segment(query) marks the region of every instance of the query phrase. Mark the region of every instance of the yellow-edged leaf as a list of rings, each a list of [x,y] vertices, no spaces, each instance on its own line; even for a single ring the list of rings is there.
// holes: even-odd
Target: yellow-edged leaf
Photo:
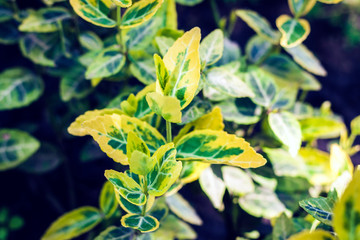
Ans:
[[[159,55],[155,54],[154,55],[154,59],[156,71],[157,79],[156,84],[157,92],[163,92],[169,80],[170,76],[168,70],[167,70],[163,61]]]
[[[102,212],[105,216],[105,218],[108,218],[112,216],[116,210],[118,205],[116,199],[115,195],[114,186],[108,181],[106,181],[102,188],[99,199],[99,202],[100,208]]]
[[[276,19],[276,24],[278,28],[282,34],[282,39],[281,37],[280,43],[283,47],[288,48],[294,47],[300,44],[306,39],[310,32],[310,25],[307,20],[303,19],[294,19],[290,17],[287,15],[282,15]]]
[[[292,13],[295,15],[293,16],[299,17],[307,14],[315,5],[317,1],[318,0],[288,0],[288,4]]]
[[[289,238],[288,240],[335,240],[335,239],[331,234],[330,232],[327,232],[323,230],[316,230],[312,232],[308,231],[304,231],[294,235]]]
[[[211,165],[208,163],[201,162],[195,161],[184,161],[183,164],[182,170],[180,175],[180,179],[181,183],[186,184],[197,180],[200,176],[203,171]]]
[[[123,8],[126,8],[131,6],[132,4],[132,0],[111,0],[114,4]]]
[[[340,239],[349,240],[355,240],[360,239],[360,186],[360,169],[358,168],[355,172],[352,180],[347,187],[340,200],[334,207],[334,215],[333,224],[335,231]]]
[[[170,96],[164,96],[157,92],[147,93],[146,99],[152,111],[161,116],[167,121],[175,123],[180,123],[181,121],[181,109],[180,102],[177,98]]]
[[[83,123],[83,127],[89,135],[91,135],[98,143],[100,147],[109,157],[114,159],[114,161],[124,164],[128,164],[128,159],[126,155],[126,150],[127,136],[129,132],[133,131],[144,141],[151,152],[155,152],[159,147],[165,144],[165,140],[161,134],[157,130],[147,123],[135,118],[134,118],[123,115],[114,114],[112,115],[99,116]]]
[[[251,147],[250,144],[243,139],[227,133],[223,131],[205,130],[196,130],[184,136],[176,143],[177,155],[177,159],[182,160],[200,160],[204,162],[216,164],[225,164],[247,168],[254,168],[262,166],[266,163],[266,160]]]
[[[115,194],[116,198],[117,202],[118,202],[122,209],[128,213],[139,214],[141,214],[143,209],[144,205],[141,206],[133,204],[124,198],[118,193]],[[146,212],[148,212],[152,207],[155,201],[155,197],[150,195],[149,195],[147,199],[146,208]]]
[[[176,40],[174,44],[170,47],[163,59],[165,66],[170,73],[170,78],[168,83],[165,88],[164,95],[175,97],[180,101],[181,107],[183,109],[191,102],[195,95],[199,84],[200,76],[200,66],[199,47],[201,35],[199,27],[195,27]]]
[[[327,4],[336,4],[341,2],[344,0],[317,0],[317,1]]]
[[[159,222],[155,217],[148,215],[144,216],[137,214],[127,214],[121,218],[121,224],[125,227],[127,227],[139,230],[143,233],[155,231],[159,226]]]
[[[133,132],[129,132],[127,139],[126,152],[127,150],[127,156],[129,159],[134,151],[139,151],[143,153],[148,156],[150,156],[150,152],[145,142],[140,138],[132,131]]]
[[[354,167],[349,155],[337,144],[332,144],[330,150],[330,165],[332,173],[334,178],[336,178],[341,175],[344,171],[348,171],[352,176],[354,169]]]
[[[118,109],[113,108],[115,109],[110,109],[94,110],[88,111],[76,118],[75,120],[67,129],[69,133],[75,136],[83,136],[87,135],[87,130],[82,127],[82,123],[84,123],[84,122],[92,119],[97,117],[98,116],[110,115],[114,113],[117,114],[122,114],[124,113],[120,110]]]

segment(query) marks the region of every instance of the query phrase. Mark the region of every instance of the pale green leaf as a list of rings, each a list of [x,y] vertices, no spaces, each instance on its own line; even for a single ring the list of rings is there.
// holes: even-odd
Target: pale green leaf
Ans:
[[[129,60],[131,61],[129,69],[132,74],[136,78],[141,82],[146,85],[149,85],[156,82],[156,72],[155,70],[153,58],[148,54],[144,52],[135,52],[131,51],[129,56]]]
[[[125,227],[132,228],[140,231],[143,233],[155,231],[159,226],[159,223],[157,219],[149,215],[145,216],[134,214],[127,214],[121,218],[121,224]]]
[[[185,200],[179,193],[166,197],[166,202],[173,213],[183,220],[189,223],[196,225],[202,225],[202,221],[200,217],[198,215],[195,210],[190,204],[190,203]]]
[[[295,229],[293,225],[293,222],[287,217],[285,213],[283,213],[276,219],[275,224],[273,230],[272,236],[272,240],[284,240],[288,239],[291,235],[295,233]]]
[[[85,48],[90,51],[94,51],[101,50],[103,47],[103,42],[99,36],[95,33],[93,32],[88,31],[80,33],[79,40],[80,44]],[[93,60],[92,58],[91,60]]]
[[[134,233],[132,229],[123,227],[122,226],[120,227],[110,226],[100,233],[94,240],[132,240]]]
[[[225,166],[221,168],[221,169],[224,182],[230,194],[237,196],[245,195],[246,194],[254,191],[255,190],[255,186],[250,176],[243,170],[242,169],[230,166]]]
[[[215,63],[222,57],[224,46],[224,37],[223,33],[220,29],[216,29],[203,39],[200,45],[200,56],[202,67],[209,66]]]
[[[296,17],[300,17],[307,14],[315,5],[317,1],[318,0],[288,0],[288,3],[291,11],[294,15]]]
[[[180,102],[177,98],[170,96],[164,96],[156,92],[152,92],[154,93],[148,93],[146,97],[146,99],[152,111],[161,116],[167,121],[175,123],[180,123],[181,121],[181,109]]]
[[[211,201],[214,207],[221,211],[224,209],[223,200],[223,195],[224,197],[226,187],[224,182],[216,175],[215,174],[211,168],[206,168],[202,173],[199,180],[201,188],[209,198]]]
[[[205,0],[176,0],[176,2],[182,5],[187,6],[193,6],[198,4],[204,1]]]
[[[246,50],[246,55],[251,62],[256,64],[256,63],[260,62],[269,55],[273,47],[272,43],[260,36],[256,35],[250,39],[247,44],[246,47],[245,52]]]
[[[360,135],[360,116],[359,116],[355,118],[351,121],[351,133],[356,135]]]

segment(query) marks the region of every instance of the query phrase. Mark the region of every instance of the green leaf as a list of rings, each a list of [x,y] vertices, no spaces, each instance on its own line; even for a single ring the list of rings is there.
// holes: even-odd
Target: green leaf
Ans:
[[[311,198],[300,201],[299,204],[305,211],[321,222],[330,226],[332,226],[333,210],[335,203],[334,199],[321,197],[317,197],[319,198]]]
[[[182,111],[181,125],[189,123],[194,121],[205,115],[208,110],[210,110],[211,106],[209,102],[207,101],[202,100],[201,98],[195,97],[193,101]]]
[[[236,12],[237,16],[247,23],[247,25],[253,29],[257,34],[263,37],[274,44],[278,44],[280,36],[279,35],[271,26],[268,21],[257,13],[253,11],[249,10],[237,10]]]
[[[114,186],[108,181],[107,180],[103,186],[101,191],[99,200],[99,204],[101,211],[105,216],[105,218],[109,218],[114,214],[117,209],[118,204],[117,203],[115,196]]]
[[[132,240],[133,238],[134,233],[132,229],[123,227],[122,226],[120,227],[110,226],[100,233],[94,240]]]
[[[330,232],[323,230],[317,229],[319,230],[312,231],[308,231],[306,230],[294,235],[289,238],[289,240],[300,240],[317,239],[336,240],[335,238]]]
[[[225,38],[224,41],[224,48],[223,53],[221,59],[217,62],[214,64],[217,66],[221,66],[232,62],[237,61],[241,58],[241,50],[239,46],[236,42],[229,40],[231,39]]]
[[[263,165],[267,162],[260,154],[256,153],[254,149],[243,139],[227,133],[223,131],[205,130],[196,130],[184,136],[176,143],[177,155],[177,159],[182,160],[200,160],[204,162],[215,164],[225,164],[247,168],[255,168]]]
[[[136,78],[141,82],[146,85],[149,85],[156,82],[156,74],[154,66],[154,62],[151,56],[148,55],[143,52],[141,53],[137,53],[131,52],[131,55],[129,55],[129,59],[131,62],[129,67],[130,71],[133,75]]]
[[[176,2],[182,5],[187,6],[193,6],[198,4],[204,1],[205,0],[176,0]]]
[[[209,198],[212,203],[214,207],[221,211],[224,209],[223,201],[223,197],[226,189],[225,184],[213,171],[212,168],[206,168],[202,173],[199,180],[200,185],[202,189]]]
[[[0,110],[5,110],[23,107],[27,106],[39,98],[42,93],[44,88],[42,79],[29,70],[24,68],[10,68],[0,73]]]
[[[41,240],[54,240],[63,239],[65,240],[74,238],[84,233],[89,231],[99,224],[102,220],[101,214],[98,209],[89,206],[85,206],[71,211],[63,215],[54,222],[50,226],[42,237]]]
[[[0,146],[1,144],[0,153],[0,171],[2,171],[13,168],[17,166],[23,162],[36,152],[40,146],[40,142],[28,134],[19,130],[11,129],[0,129]]]
[[[297,87],[292,85],[293,84],[289,84],[279,81],[276,82],[277,88],[278,86],[277,91],[274,103],[272,106],[272,109],[287,109],[293,106],[295,103],[298,93],[298,89]]]
[[[291,11],[295,17],[300,17],[306,15],[315,5],[317,1],[318,0],[288,0],[288,3]]]
[[[167,121],[175,123],[180,123],[181,121],[181,109],[180,102],[177,98],[170,96],[164,96],[156,92],[152,92],[147,94],[146,99],[152,111],[161,116]]]
[[[291,235],[295,233],[295,228],[294,230],[293,222],[287,217],[285,213],[283,213],[276,219],[275,224],[273,230],[272,236],[272,240],[284,240],[288,239]]]
[[[116,46],[110,46],[101,51],[95,58],[92,63],[88,66],[85,76],[88,79],[99,78],[103,78],[112,76],[118,73],[122,69],[125,64],[126,59],[124,55],[120,52],[118,47]]]
[[[250,176],[244,171],[242,169],[230,166],[223,166],[221,169],[224,182],[230,194],[237,196],[241,196],[254,191],[255,190],[255,186]]]
[[[344,130],[345,128],[344,123],[334,119],[325,117],[310,117],[312,118],[307,118],[300,120],[301,129],[302,133],[303,140],[322,139],[334,138],[339,137]]]
[[[300,120],[306,118],[312,117],[313,115],[314,110],[310,104],[299,102],[295,102],[294,106],[288,110],[290,112],[298,119]]]
[[[215,63],[222,57],[224,46],[224,37],[223,33],[220,29],[216,29],[203,39],[200,45],[200,55],[201,63],[202,67],[209,66]]]
[[[67,9],[60,7],[53,7],[51,8],[43,8],[36,11],[30,11],[30,14],[24,19],[19,27],[19,31],[30,32],[36,32],[43,33],[54,32],[60,30],[61,21],[72,18]]]
[[[80,44],[85,48],[90,51],[97,51],[102,49],[104,44],[100,37],[95,33],[93,32],[88,31],[80,33],[79,38]]]
[[[127,227],[135,229],[140,231],[143,233],[155,231],[159,226],[159,223],[157,219],[149,215],[145,216],[134,214],[127,214],[121,218],[121,224],[125,227]]]
[[[166,197],[166,202],[173,213],[183,220],[194,225],[202,225],[202,221],[198,215],[195,210],[190,204],[190,203],[185,200],[179,193]]]
[[[197,239],[197,235],[195,231],[189,225],[175,217],[174,215],[168,215],[161,223],[161,228],[155,232],[151,234],[154,238],[155,239],[162,239],[166,240],[175,239]]]
[[[316,90],[314,91],[320,90],[321,86],[319,82],[310,74],[304,71],[297,65],[288,57],[282,54],[273,54],[264,60],[261,67],[265,70],[270,73],[276,78],[286,83],[293,84],[299,87],[304,90]]]
[[[303,19],[293,19],[287,15],[282,15],[276,19],[276,24],[278,28],[282,34],[282,39],[281,37],[280,44],[285,48],[289,48],[297,46],[303,42],[306,39],[310,32],[310,25],[307,20]]]
[[[137,205],[144,205],[146,202],[147,198],[143,191],[142,187],[132,178],[127,175],[126,173],[122,173],[112,170],[106,170],[105,172],[105,176],[114,186],[116,190],[120,195],[131,203]]]
[[[246,56],[248,57],[249,61],[256,64],[256,63],[260,62],[269,55],[273,48],[273,47],[272,43],[260,36],[256,35],[250,39],[247,44],[246,47],[245,52],[246,50]]]
[[[120,28],[124,29],[129,28],[135,27],[150,19],[151,17],[155,15],[155,14],[162,4],[164,0],[142,0],[138,2],[137,2],[130,7],[126,11],[122,17],[122,22],[121,20]]]
[[[13,18],[13,9],[10,3],[11,2],[5,1],[1,1],[0,4],[0,23],[7,21]]]
[[[170,75],[168,69],[166,68],[164,63],[160,56],[156,54],[154,54],[154,60],[156,71],[157,82],[157,86],[159,89],[160,87],[162,92],[164,91],[170,79]]]
[[[112,1],[108,0],[97,1],[91,0],[70,0],[70,3],[72,7],[76,13],[78,15],[85,20],[95,25],[108,28],[111,28],[116,26],[116,22],[107,16],[110,10],[110,7],[112,3]]]
[[[351,133],[356,135],[360,135],[360,116],[358,116],[352,120],[351,123]]]
[[[214,88],[223,94],[229,95],[229,96],[237,98],[246,97],[253,97],[255,96],[251,89],[247,85],[239,75],[237,75],[238,65],[234,65],[224,66],[211,68],[207,73],[207,82],[210,86]]]
[[[215,105],[219,107],[220,107],[224,120],[237,123],[237,124],[248,125],[256,123],[260,120],[261,108],[261,107],[255,104],[248,98],[239,98],[235,99],[231,98],[232,99],[225,100]]]
[[[119,204],[124,211],[128,213],[137,214],[141,214],[145,205],[136,205],[130,202],[124,198],[117,192],[116,193],[116,199]],[[151,209],[152,209],[155,198],[154,196],[149,195],[147,199],[146,208],[146,212],[147,212]]]
[[[301,146],[301,128],[299,123],[295,117],[291,113],[287,112],[282,112],[278,113],[269,113],[269,124],[271,129],[276,136],[284,145],[288,147],[290,154],[294,157],[296,156]]]
[[[65,76],[61,78],[60,85],[60,93],[61,99],[65,102],[69,101],[72,99],[80,99],[85,97],[92,92],[93,88],[90,81],[86,80],[84,74],[86,69],[80,66],[72,68],[72,72],[68,72]]]
[[[286,210],[285,205],[281,202],[277,196],[272,190],[265,188],[261,187],[257,187],[253,193],[250,193],[239,199],[239,204],[241,208],[251,215],[257,217],[263,217],[267,219],[270,219],[278,216]]]
[[[314,55],[305,45],[301,44],[300,45],[290,48],[285,48],[285,49],[293,58],[295,62],[296,62],[305,69],[310,72],[317,75],[322,76],[326,76],[327,74],[326,70],[323,67],[320,62]]]
[[[21,36],[21,32],[18,30],[19,22],[13,19],[8,20],[3,22],[0,21],[0,43],[3,44],[14,44],[18,42],[19,42]]]
[[[160,196],[166,193],[171,186],[175,183],[179,176],[182,168],[182,164],[180,161],[176,161],[176,150],[174,147],[173,143],[169,143],[160,147],[152,156],[153,161],[157,161],[152,171],[146,175],[147,188],[150,195],[156,196]]]
[[[258,68],[254,68],[254,69],[249,72],[248,72],[246,80],[248,85],[252,91],[255,95],[255,96],[251,98],[253,102],[257,104],[265,107],[270,108],[274,101],[276,96],[276,90],[277,92],[276,86],[273,79],[271,75],[268,74],[264,71]]]

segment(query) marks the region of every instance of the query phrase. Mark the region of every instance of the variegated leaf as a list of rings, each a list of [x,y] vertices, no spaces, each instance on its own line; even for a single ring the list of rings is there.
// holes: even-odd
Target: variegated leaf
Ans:
[[[187,6],[193,6],[198,4],[204,1],[205,0],[176,0],[176,2],[182,5]]]
[[[105,172],[105,176],[114,186],[116,190],[120,195],[131,203],[137,205],[143,205],[146,203],[147,199],[146,195],[145,195],[141,186],[132,178],[125,173],[121,173],[113,170],[106,170]]]
[[[90,51],[97,51],[102,49],[104,44],[100,37],[95,33],[90,31],[88,31],[80,33],[79,40],[80,44],[85,48]]]
[[[167,121],[175,123],[180,123],[181,121],[181,109],[180,102],[177,98],[170,96],[164,96],[157,92],[147,93],[146,99],[152,111],[161,116]]]
[[[83,98],[89,94],[90,94],[93,89],[91,82],[86,79],[84,74],[86,69],[81,66],[77,66],[77,67],[74,66],[72,70],[62,77],[60,83],[60,96],[63,101],[66,102],[72,99],[79,99]]]
[[[60,7],[53,7],[51,8],[43,8],[36,11],[31,11],[29,15],[24,19],[19,27],[19,31],[30,32],[36,32],[41,33],[54,32],[59,30],[60,28],[59,22],[71,18],[71,16],[67,9]]]
[[[116,26],[116,22],[112,19],[108,17],[108,13],[109,13],[112,2],[111,0],[104,0],[100,1],[92,0],[70,0],[70,3],[72,7],[76,13],[78,15],[85,20],[95,25],[108,28],[111,28]]]
[[[327,4],[336,4],[341,2],[344,0],[317,0],[317,1]]]
[[[302,136],[304,140],[318,139],[319,138],[324,139],[331,138],[335,138],[341,135],[345,128],[345,125],[341,121],[325,117],[313,117],[309,118],[306,118],[300,121],[302,133]]]
[[[221,211],[224,209],[223,198],[226,188],[225,184],[220,177],[219,177],[213,172],[212,168],[206,168],[202,173],[199,180],[200,185],[202,189],[209,198],[215,208]]]
[[[351,176],[354,170],[354,166],[349,155],[342,149],[340,145],[339,145],[335,143],[330,145],[330,165],[334,179],[341,175],[346,171],[350,173]]]
[[[294,232],[295,234],[295,229],[294,224],[291,219],[288,218],[285,213],[283,213],[276,219],[272,234],[273,236],[272,240],[285,240],[289,238]]]
[[[0,73],[0,110],[5,110],[23,107],[30,104],[39,98],[42,93],[44,88],[42,79],[31,71],[27,69],[23,68],[10,68]]]
[[[359,135],[360,135],[360,116],[358,116],[352,120],[351,123],[351,130],[352,134]]]
[[[89,231],[101,222],[102,218],[101,214],[98,209],[89,206],[85,206],[71,211],[63,215],[54,222],[50,226],[45,233],[41,238],[43,240],[56,240],[61,239],[65,240],[72,239],[84,233]]]
[[[268,56],[273,48],[273,46],[271,42],[260,36],[256,35],[250,39],[247,44],[246,47],[245,51],[248,58],[251,62],[256,64],[256,63],[260,62],[265,59],[264,58]]]
[[[132,4],[132,0],[111,0],[114,4],[123,8],[126,8],[131,6]]]
[[[279,35],[271,26],[268,21],[257,13],[253,11],[249,10],[237,10],[236,12],[237,16],[241,18],[244,21],[258,34],[274,44],[278,44],[280,36]]]
[[[114,214],[117,209],[118,204],[117,203],[115,195],[114,186],[108,181],[106,181],[102,188],[99,199],[99,205],[102,212],[105,216],[105,218],[109,218]]]
[[[311,231],[313,232],[305,230],[290,237],[288,240],[316,240],[336,240],[330,232],[327,232],[323,230],[317,229],[319,230]]]
[[[128,213],[137,214],[141,214],[145,205],[136,205],[130,202],[123,197],[117,192],[116,191],[115,196],[117,201],[123,210]],[[155,201],[155,197],[150,195],[148,195],[146,205],[146,212],[148,212],[152,208]]]
[[[151,17],[155,15],[155,14],[162,4],[164,0],[140,0],[134,4],[129,8],[126,11],[122,17],[122,22],[121,20],[120,28],[125,29],[135,27],[150,19]]]
[[[156,196],[160,196],[164,194],[175,182],[178,178],[180,174],[182,167],[182,163],[176,160],[176,150],[174,147],[173,143],[169,143],[160,147],[153,155],[152,157],[156,162],[154,167],[152,171],[146,175],[147,188],[150,195]]]
[[[136,78],[141,82],[146,85],[149,85],[156,82],[156,73],[153,59],[150,55],[143,51],[131,51],[129,55],[129,59],[131,62],[129,68],[130,71],[134,76]]]
[[[160,56],[156,54],[154,54],[154,60],[156,71],[156,78],[157,76],[156,87],[158,92],[164,92],[170,78],[169,72]]]
[[[288,0],[288,4],[292,13],[293,13],[295,17],[300,17],[307,14],[315,5],[317,1],[318,0]]]
[[[180,175],[180,179],[181,183],[185,184],[188,183],[198,180],[201,174],[204,170],[210,166],[210,164],[196,161],[184,161],[183,164],[182,170]]]
[[[157,36],[155,39],[156,44],[162,56],[165,56],[169,48],[174,44],[175,40],[169,37],[161,36]]]
[[[99,53],[88,67],[85,76],[88,79],[109,77],[118,73],[122,69],[125,64],[126,59],[124,55],[120,52],[118,47],[116,46],[110,46]]]
[[[255,190],[255,186],[250,176],[243,170],[242,169],[230,166],[223,166],[221,169],[224,182],[230,194],[237,196],[241,196],[254,191]]]
[[[165,140],[161,134],[157,130],[147,123],[135,118],[124,115],[111,114],[113,115],[108,115],[100,116],[84,122],[82,125],[86,132],[93,137],[95,141],[97,141],[101,148],[109,157],[114,159],[114,161],[124,164],[128,164],[128,160],[126,156],[126,152],[127,134],[133,130],[146,144],[151,152],[155,152],[159,147],[165,144]]]
[[[125,227],[132,228],[140,231],[143,233],[155,231],[159,226],[159,221],[155,218],[152,216],[148,215],[144,216],[135,214],[127,214],[121,218],[121,224]]]
[[[94,240],[132,240],[134,233],[132,229],[123,227],[122,226],[120,227],[110,226],[100,233]]]
[[[166,202],[173,213],[185,221],[195,225],[202,225],[202,221],[200,217],[198,215],[195,210],[190,204],[190,203],[185,200],[179,193],[166,197]]]
[[[310,26],[307,20],[303,19],[293,19],[290,17],[286,15],[282,15],[276,19],[276,24],[278,28],[282,34],[282,39],[281,37],[280,43],[283,47],[288,48],[294,47],[300,44],[306,39],[310,32]]]
[[[205,162],[217,164],[225,164],[247,168],[254,168],[259,167],[265,164],[266,160],[251,147],[243,138],[239,138],[235,136],[222,131],[206,130],[196,130],[184,136],[176,143],[177,155],[177,159],[182,160],[190,160],[188,159],[199,160]]]
[[[199,47],[201,34],[200,33],[200,29],[196,27],[187,32],[174,43],[169,49],[163,59],[165,66],[170,73],[170,79],[165,88],[164,95],[175,97],[180,101],[181,107],[183,109],[191,102],[195,95],[200,79],[200,66]]]
[[[303,200],[299,202],[299,205],[308,213],[321,222],[330,226],[332,226],[333,210],[333,208],[335,204],[335,200],[331,198],[317,197],[319,198],[312,198]]]
[[[0,129],[0,171],[2,171],[13,168],[19,165],[27,159],[32,155],[38,150],[40,146],[40,142],[36,139],[25,132],[19,130],[13,129]]]
[[[199,48],[200,54],[201,64],[204,69],[205,66],[209,66],[217,62],[222,56],[224,48],[224,37],[223,33],[220,29],[216,29],[203,39],[200,45],[200,50]]]

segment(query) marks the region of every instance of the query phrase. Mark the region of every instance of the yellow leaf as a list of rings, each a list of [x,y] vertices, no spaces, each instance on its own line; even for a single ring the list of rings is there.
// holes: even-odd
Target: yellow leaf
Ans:
[[[152,111],[161,116],[167,121],[174,123],[180,123],[181,121],[181,111],[180,102],[177,98],[170,96],[164,96],[160,94],[157,92],[147,93],[146,99]]]
[[[334,179],[341,175],[344,171],[348,171],[351,175],[352,176],[354,169],[353,163],[352,162],[348,154],[337,144],[332,144],[330,150],[330,165],[333,176]]]
[[[127,150],[127,157],[130,158],[132,153],[137,150],[143,153],[148,156],[150,156],[150,152],[145,142],[141,139],[132,131],[130,132],[129,133],[127,139],[126,152]]]
[[[180,101],[181,107],[183,109],[191,102],[195,95],[197,90],[200,78],[200,63],[199,48],[201,35],[199,27],[195,27],[176,40],[174,44],[170,47],[163,59],[166,68],[170,73],[171,76],[165,90],[164,95],[175,97]]]
[[[115,109],[110,109],[94,110],[88,111],[76,118],[76,120],[69,126],[68,131],[71,134],[77,136],[83,136],[87,135],[87,131],[82,127],[82,123],[86,121],[90,120],[97,117],[98,116],[110,115],[114,113],[117,114],[123,114],[123,112],[121,110],[117,109],[113,108]]]
[[[317,230],[312,232],[308,231],[304,231],[294,235],[289,238],[288,240],[335,240],[335,238],[330,233],[323,230]]]
[[[360,239],[360,186],[360,169],[357,169],[352,180],[347,187],[341,198],[334,208],[334,212],[333,225],[336,232],[340,240],[356,240]]]

